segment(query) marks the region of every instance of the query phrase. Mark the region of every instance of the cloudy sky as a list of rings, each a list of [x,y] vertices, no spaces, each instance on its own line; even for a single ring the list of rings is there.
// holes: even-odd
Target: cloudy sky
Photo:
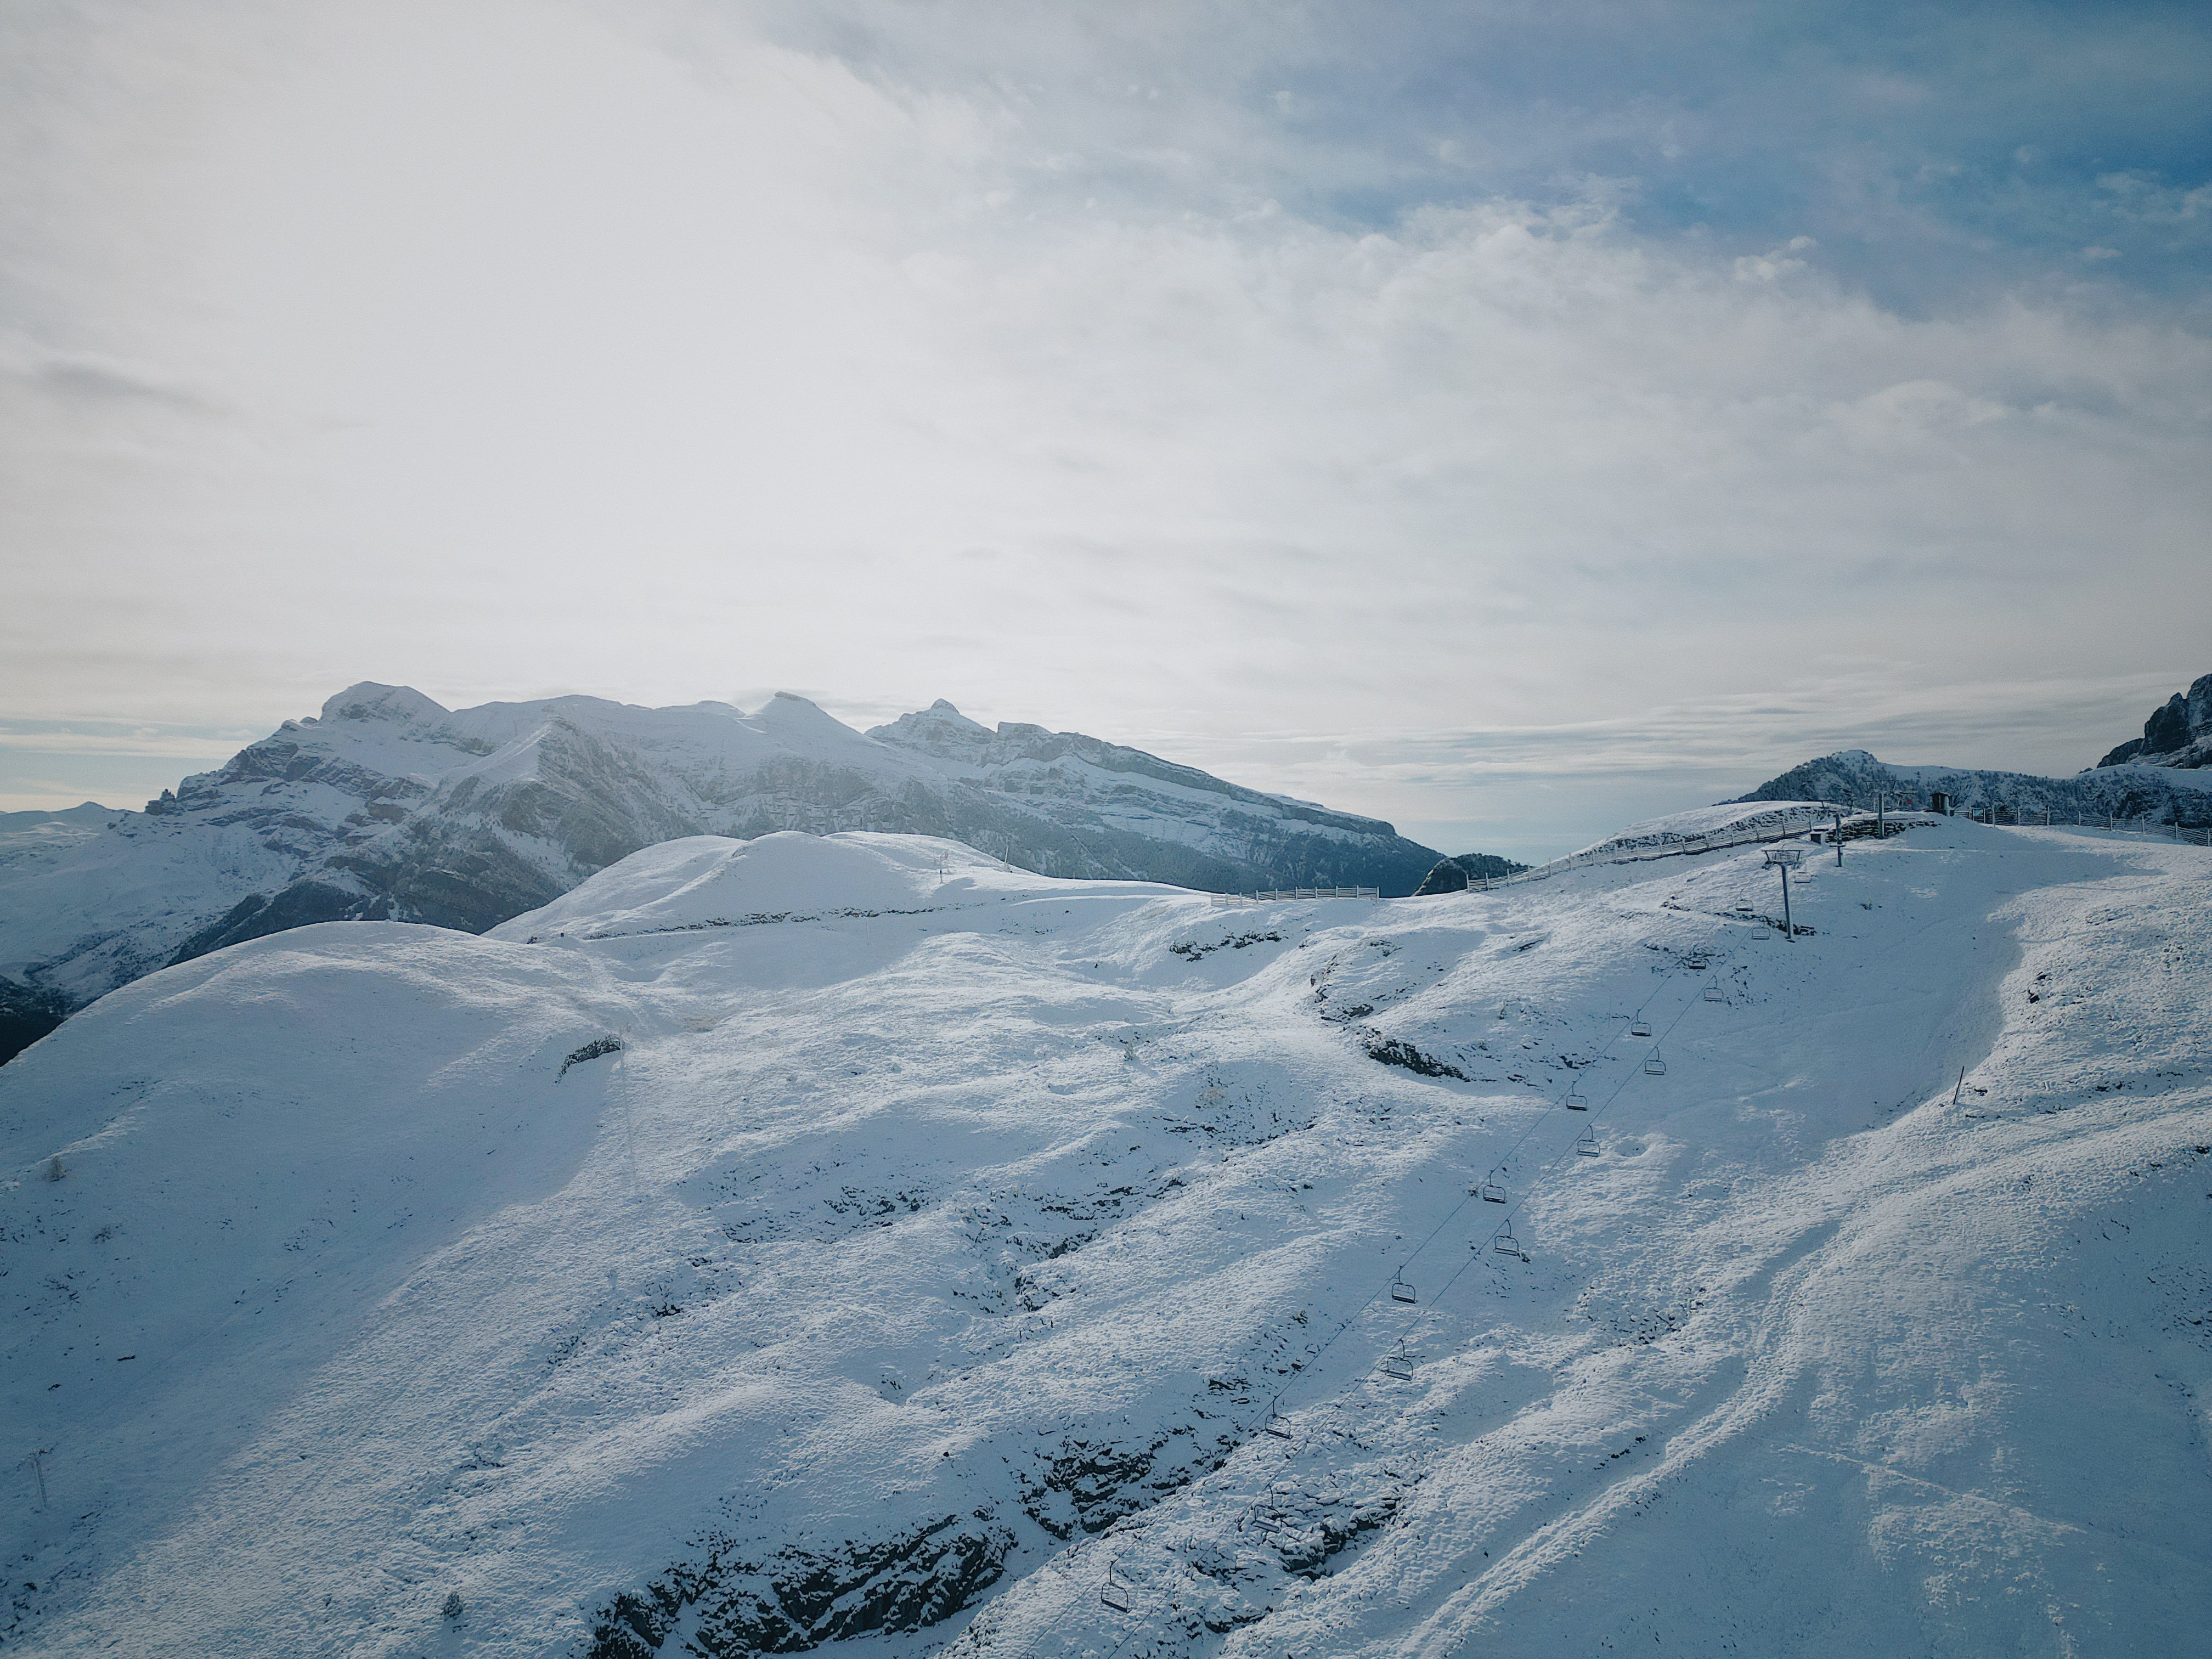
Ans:
[[[137,801],[360,678],[410,684],[451,705],[580,690],[649,704],[801,691],[860,725],[931,701],[1135,743],[1249,782],[1376,813],[1448,849],[1559,850],[1645,812],[1735,793],[1807,755],[1861,745],[1892,759],[2072,771],[2136,730],[2153,702],[2211,668],[2212,18],[2200,4],[1899,7],[1733,3],[1055,6],[831,0],[300,4],[154,0],[10,6],[0,20],[0,807]]]

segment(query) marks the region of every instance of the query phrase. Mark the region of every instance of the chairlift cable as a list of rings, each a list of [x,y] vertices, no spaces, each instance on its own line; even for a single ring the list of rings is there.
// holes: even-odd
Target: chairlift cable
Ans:
[[[1552,1112],[1560,1109],[1562,1102],[1548,1103],[1546,1111],[1528,1127],[1497,1164],[1492,1166],[1492,1174],[1503,1169],[1532,1135],[1545,1124]],[[1589,1109],[1589,1114],[1593,1122],[1613,1103],[1634,1073],[1623,1076],[1612,1095],[1608,1097],[1603,1106]],[[1664,1032],[1656,1040],[1662,1044],[1687,1012],[1689,1005],[1686,1005]],[[1643,1006],[1649,1006],[1659,994],[1655,992],[1652,996],[1647,998]],[[1612,1047],[1612,1041],[1618,1041],[1617,1036],[1604,1046],[1607,1050]],[[1571,1078],[1570,1089],[1571,1094],[1575,1085]],[[1512,1212],[1510,1209],[1506,1219],[1510,1220]],[[1640,1016],[1642,1010],[1640,1006],[1638,1012]]]
[[[1474,1250],[1433,1293],[1419,1320],[1401,1336],[1400,1346],[1401,1352],[1428,1328],[1458,1279],[1485,1257]],[[1625,1075],[1604,1103],[1592,1109],[1587,1132],[1594,1133],[1595,1121],[1610,1108],[1637,1073]],[[1695,998],[1681,1008],[1659,1040],[1663,1042],[1698,1003]],[[1522,1206],[1518,1200],[1512,1204],[1496,1231],[1508,1230]],[[1571,1146],[1542,1167],[1547,1170],[1556,1170],[1574,1153]]]
[[[1590,1110],[1589,1127],[1594,1132],[1595,1123],[1615,1103],[1632,1080],[1642,1074],[1639,1071],[1624,1075],[1602,1105],[1595,1107]],[[1684,1005],[1664,1031],[1658,1035],[1654,1046],[1662,1045],[1693,1007],[1699,1006],[1699,999],[1693,998]],[[1513,1200],[1492,1235],[1508,1229],[1525,1201],[1525,1197]],[[1557,1170],[1564,1158],[1573,1156],[1571,1147],[1541,1167],[1545,1170]],[[1521,1138],[1523,1142],[1543,1121],[1540,1117]],[[1516,1142],[1516,1152],[1521,1142]]]

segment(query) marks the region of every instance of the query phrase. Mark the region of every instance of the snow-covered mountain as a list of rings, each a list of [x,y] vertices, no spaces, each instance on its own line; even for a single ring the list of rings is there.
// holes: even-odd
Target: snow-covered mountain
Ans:
[[[2090,769],[2061,779],[1979,769],[1892,765],[1863,750],[1848,750],[1803,763],[1738,799],[1739,802],[1809,800],[1875,806],[1881,798],[1894,805],[1924,805],[1934,791],[1948,794],[1954,811],[1972,813],[2001,807],[2021,813],[2203,826],[2212,819],[2212,675],[2205,675],[2154,711],[2144,726],[2144,736],[2115,747]]]
[[[639,848],[686,836],[863,830],[945,836],[1043,874],[1157,880],[1221,890],[1344,884],[1410,893],[1439,857],[1380,822],[1241,787],[1130,748],[1018,724],[986,729],[943,702],[863,735],[804,699],[782,693],[749,714],[722,702],[653,710],[580,696],[452,711],[408,688],[362,684],[149,804],[144,813],[33,814],[0,830],[0,1020],[81,1005],[155,968],[304,923],[343,919],[420,921],[474,933],[540,904]]]
[[[1935,791],[1948,794],[1954,811],[1976,814],[1992,808],[2009,808],[2016,814],[2050,812],[2057,817],[2113,818],[2122,823],[2175,823],[2199,827],[2212,820],[2212,773],[2132,761],[2101,766],[2069,777],[2053,778],[1988,769],[1890,764],[1863,750],[1848,750],[1803,763],[1771,780],[1737,801],[1828,801],[1873,809],[1883,799],[1892,807],[1925,805]]]
[[[2118,745],[2097,763],[2100,769],[2133,763],[2188,769],[2212,767],[2212,673],[2196,679],[2185,693],[2176,693],[2145,721],[2142,736]]]
[[[866,834],[683,839],[641,851],[487,935],[368,922],[261,938],[139,979],[0,1069],[0,1420],[8,1425],[6,1650],[165,1656],[713,1656],[819,1650],[854,1659],[1524,1655],[2177,1654],[2201,1650],[2212,1538],[2212,854],[2201,848],[1947,819],[1807,860],[1792,896],[1804,938],[1778,932],[1776,880],[1754,848],[1571,870],[1543,882],[1432,898],[1235,906],[1146,884],[1046,880],[939,840]]]

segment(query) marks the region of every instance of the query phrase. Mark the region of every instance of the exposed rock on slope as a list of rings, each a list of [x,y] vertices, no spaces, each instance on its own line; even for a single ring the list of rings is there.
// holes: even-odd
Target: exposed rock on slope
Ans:
[[[2142,736],[2118,745],[2097,763],[2100,769],[2131,763],[2191,770],[2212,766],[2212,673],[2195,680],[2185,694],[2176,693],[2145,721]]]
[[[1440,860],[1429,872],[1414,896],[1420,896],[1464,890],[1472,880],[1499,878],[1522,872],[1530,866],[1498,855],[1474,853],[1450,856]]]
[[[943,702],[864,735],[788,693],[748,714],[720,702],[651,710],[583,696],[450,711],[411,689],[363,683],[134,813],[53,814],[0,830],[0,1028],[28,1042],[46,1009],[76,1007],[154,969],[304,924],[337,920],[421,921],[474,933],[549,902],[637,849],[687,836],[866,830],[945,836],[1048,876],[1157,880],[1214,890],[1343,884],[1409,893],[1438,856],[1380,822],[1250,790],[1121,745],[1018,724],[988,731]]]

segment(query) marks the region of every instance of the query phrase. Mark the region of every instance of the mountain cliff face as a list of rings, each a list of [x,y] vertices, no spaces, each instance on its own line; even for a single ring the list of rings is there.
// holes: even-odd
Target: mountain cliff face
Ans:
[[[70,1009],[157,968],[304,924],[337,920],[408,920],[477,933],[553,899],[639,848],[690,836],[870,830],[942,836],[1049,877],[1156,880],[1212,890],[1359,884],[1403,895],[1418,885],[1438,856],[1379,822],[1239,787],[1124,746],[1018,724],[988,730],[943,702],[864,735],[788,693],[749,714],[721,702],[653,710],[580,696],[452,711],[409,688],[363,683],[133,813],[21,815],[38,823],[0,827],[0,1030],[12,1035],[2,1058]]]
[[[1803,763],[1762,785],[1737,800],[1825,800],[1873,808],[1883,799],[1893,810],[1926,805],[1931,792],[1948,793],[1954,811],[1973,813],[2000,806],[2021,813],[2050,812],[2057,817],[2113,818],[2124,823],[2176,823],[2195,826],[2212,820],[2212,774],[2133,761],[2090,769],[2066,779],[1983,769],[1891,765],[1863,750],[1848,750]]]
[[[2118,745],[2097,763],[2100,769],[2133,763],[2190,770],[2212,766],[2212,673],[2196,679],[2185,694],[2176,693],[2145,721],[2142,736]]]

